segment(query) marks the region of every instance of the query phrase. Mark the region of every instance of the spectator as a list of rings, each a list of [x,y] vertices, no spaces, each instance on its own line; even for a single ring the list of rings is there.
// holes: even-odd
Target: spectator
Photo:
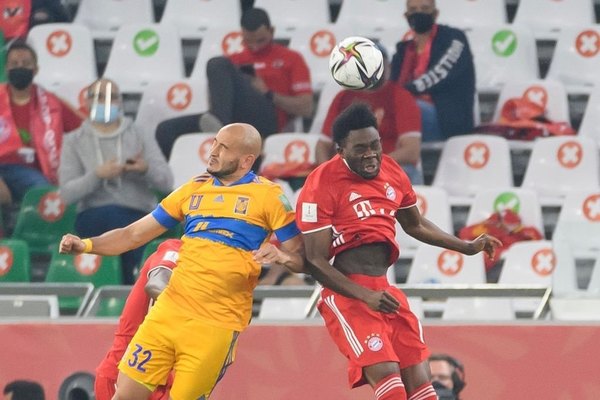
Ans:
[[[391,68],[391,79],[407,89],[417,97],[417,102],[421,110],[423,125],[423,142],[442,141],[452,136],[471,132],[474,124],[475,73],[472,55],[467,38],[461,30],[444,25],[435,24],[438,15],[435,0],[407,0],[407,4],[405,16],[414,32],[414,38],[398,42]]]
[[[318,142],[316,158],[318,165],[329,159],[335,154],[334,144],[331,139],[333,122],[342,111],[355,102],[363,102],[369,105],[377,118],[377,123],[382,142],[383,152],[400,164],[409,177],[413,185],[423,185],[423,175],[420,164],[421,140],[421,128],[420,111],[414,99],[409,92],[389,80],[389,66],[387,53],[382,46],[378,46],[384,56],[384,74],[376,88],[369,90],[344,90],[337,94],[329,108],[322,130],[327,137]]]
[[[7,384],[4,388],[3,392],[4,400],[44,400],[45,396],[43,388],[39,383],[33,381],[23,380],[16,380]]]
[[[59,172],[60,192],[66,203],[78,203],[78,212],[75,228],[81,236],[95,236],[116,228],[123,227],[140,218],[156,206],[156,198],[152,189],[167,192],[171,190],[173,183],[173,176],[153,137],[137,130],[130,118],[122,117],[122,105],[120,93],[117,84],[107,79],[101,79],[91,84],[87,94],[88,106],[90,110],[89,117],[80,128],[66,138],[61,156]],[[132,284],[134,280],[134,269],[140,261],[144,248],[139,248],[122,254],[123,278],[125,284]]]
[[[429,358],[429,364],[431,372],[431,380],[440,400],[459,400],[459,394],[467,384],[464,379],[465,375],[463,364],[456,359],[446,354],[437,353],[439,354],[432,354]]]
[[[284,131],[291,117],[310,117],[313,109],[313,101],[310,77],[307,65],[300,54],[274,42],[274,29],[267,14],[263,9],[251,8],[244,13],[241,19],[242,36],[245,48],[242,52],[228,57],[214,57],[207,62],[207,72],[210,106],[209,112],[170,119],[162,122],[157,128],[156,137],[164,155],[169,158],[174,141],[182,134],[193,132],[216,132],[224,125],[234,122],[244,122],[255,126],[264,138],[272,133]]]
[[[2,31],[6,39],[25,38],[30,28],[36,25],[46,23],[69,22],[71,18],[70,14],[60,0],[19,0],[4,2],[0,10],[2,14],[2,18],[0,18],[0,31]]]
[[[71,106],[32,82],[38,69],[36,52],[24,41],[14,41],[8,50],[6,68],[9,83],[0,85],[0,149],[0,198],[5,203],[21,200],[26,191],[32,187],[56,183],[63,134],[79,127],[85,116],[74,110]]]

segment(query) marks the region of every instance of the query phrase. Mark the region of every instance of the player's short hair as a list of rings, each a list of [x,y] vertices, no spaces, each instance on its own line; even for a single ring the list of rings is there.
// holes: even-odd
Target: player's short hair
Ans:
[[[337,146],[341,147],[344,141],[349,135],[350,131],[360,129],[371,127],[377,128],[377,120],[369,105],[363,102],[355,102],[348,107],[335,119],[332,130],[333,132],[333,139]]]
[[[241,18],[241,27],[248,31],[254,32],[262,26],[266,26],[267,28],[271,28],[271,25],[269,16],[265,10],[261,8],[251,8],[244,12]]]
[[[33,58],[36,65],[37,65],[38,61],[37,53],[35,51],[25,40],[21,39],[17,39],[10,44],[6,53],[6,59],[12,51],[21,50],[25,50],[30,52]]]
[[[21,380],[16,380],[9,383],[4,387],[3,394],[6,395],[12,392],[12,400],[45,400],[45,396],[44,391],[42,387],[39,383],[33,381]]]

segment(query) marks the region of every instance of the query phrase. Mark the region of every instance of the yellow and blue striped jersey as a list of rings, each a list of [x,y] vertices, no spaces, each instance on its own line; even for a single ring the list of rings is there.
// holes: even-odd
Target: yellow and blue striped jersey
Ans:
[[[185,225],[177,268],[175,269],[168,286],[160,297],[163,307],[170,303],[176,310],[221,327],[237,330],[241,330],[250,322],[252,305],[252,294],[257,282],[261,267],[253,259],[252,251],[257,249],[275,233],[279,241],[285,241],[299,234],[292,207],[279,186],[250,172],[234,184],[225,187],[215,176],[204,182],[190,181],[173,192],[160,203],[152,214],[159,223],[168,228],[173,227],[182,221]]]

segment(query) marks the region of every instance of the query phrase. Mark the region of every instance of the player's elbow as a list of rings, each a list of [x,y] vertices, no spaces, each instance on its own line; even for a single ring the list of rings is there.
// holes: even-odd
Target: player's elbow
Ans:
[[[160,294],[161,294],[164,288],[164,286],[160,285],[158,285],[152,282],[148,282],[145,286],[144,289],[146,294],[153,299],[156,300]]]

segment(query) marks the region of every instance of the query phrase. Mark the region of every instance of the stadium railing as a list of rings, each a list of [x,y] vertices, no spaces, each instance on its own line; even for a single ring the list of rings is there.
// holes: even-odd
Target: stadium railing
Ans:
[[[78,317],[83,315],[83,311],[88,303],[94,291],[94,286],[90,283],[0,283],[0,295],[20,296],[31,295],[39,296],[74,297],[79,297],[82,299],[80,305],[75,314]]]

